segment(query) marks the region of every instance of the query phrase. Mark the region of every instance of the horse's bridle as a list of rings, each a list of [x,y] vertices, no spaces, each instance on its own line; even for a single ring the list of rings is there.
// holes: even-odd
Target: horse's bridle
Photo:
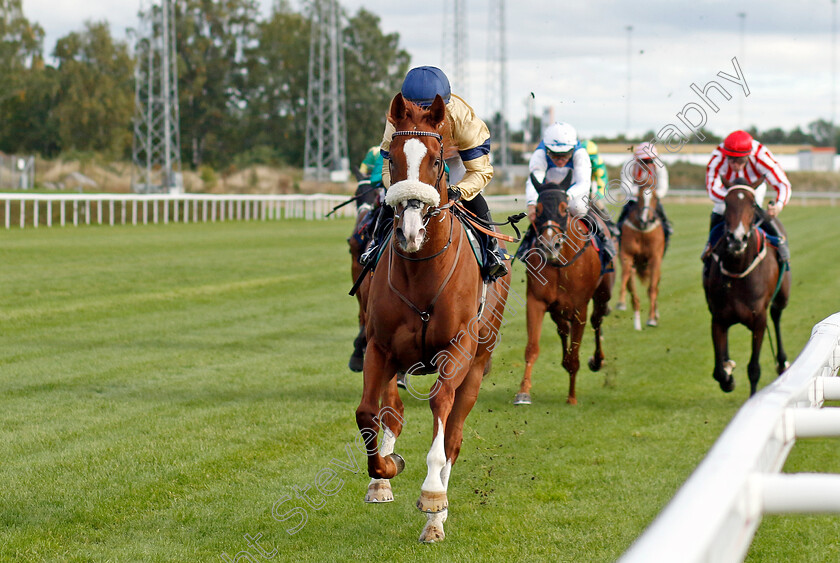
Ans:
[[[438,140],[440,147],[439,151],[440,169],[439,174],[435,183],[435,187],[439,189],[440,182],[443,177],[445,168],[444,163],[444,148],[443,139],[440,134],[433,132],[410,130],[404,130],[400,131],[394,131],[391,138],[398,136],[409,136],[432,137],[436,138]]]
[[[436,138],[439,142],[440,147],[439,151],[440,171],[435,183],[435,188],[439,188],[445,169],[443,156],[444,152],[443,138],[440,134],[433,132],[409,130],[393,131],[392,137],[399,136],[409,136],[432,137]],[[419,262],[433,259],[437,257],[447,250],[452,243],[453,219],[454,218],[450,217],[451,221],[449,239],[442,249],[430,256],[419,258],[411,257],[397,252],[397,255],[406,260]],[[430,207],[423,216],[424,222],[423,227],[425,228],[432,217],[440,216],[441,212],[450,208],[455,203],[450,201],[446,204],[435,207]],[[399,214],[395,213],[395,218],[399,218]],[[443,221],[443,217],[439,220]]]
[[[728,235],[732,234],[728,227],[724,221],[724,234],[715,246],[712,253],[712,257],[718,264],[722,274],[728,277],[738,279],[743,278],[750,274],[766,256],[767,246],[766,241],[762,246],[762,240],[759,238],[759,252],[750,264],[745,270],[739,273],[732,272],[724,268],[721,257],[716,251],[719,246],[729,239]],[[753,213],[747,232],[746,238],[744,242],[747,247],[754,232],[758,235],[758,228],[755,219],[755,213]],[[740,186],[731,189],[743,189],[753,194],[755,193],[753,189],[747,186]],[[752,206],[756,206],[755,200]]]

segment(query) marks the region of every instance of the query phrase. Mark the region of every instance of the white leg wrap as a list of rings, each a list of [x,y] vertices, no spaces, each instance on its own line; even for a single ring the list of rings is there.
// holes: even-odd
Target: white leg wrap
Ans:
[[[394,452],[394,449],[396,437],[394,433],[386,426],[382,429],[382,432],[380,447],[379,451],[380,455],[384,457]]]
[[[442,471],[446,464],[444,445],[444,437],[445,429],[440,419],[438,419],[437,432],[427,456],[427,465],[428,471],[427,476],[421,488],[422,491],[431,492],[445,492],[446,487],[442,480]]]

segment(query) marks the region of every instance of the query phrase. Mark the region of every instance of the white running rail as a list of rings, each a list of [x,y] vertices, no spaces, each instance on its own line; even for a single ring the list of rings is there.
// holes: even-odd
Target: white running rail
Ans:
[[[653,523],[620,559],[620,563],[680,562],[716,562],[743,561],[763,514],[786,513],[840,513],[840,475],[817,473],[785,474],[779,473],[797,438],[840,436],[840,407],[822,407],[824,400],[840,400],[840,378],[837,373],[840,362],[840,312],[815,325],[809,341],[794,363],[784,374],[745,403],[716,442],[706,457]]]
[[[331,194],[293,195],[271,195],[139,194],[56,194],[0,193],[0,212],[3,212],[5,228],[10,229],[13,223],[20,226],[47,226],[73,224],[136,224],[180,222],[210,222],[232,220],[270,220],[286,218],[321,219],[335,206],[346,201],[350,196]],[[351,204],[338,210],[335,216],[355,216],[355,206]],[[13,210],[18,216],[12,221]]]

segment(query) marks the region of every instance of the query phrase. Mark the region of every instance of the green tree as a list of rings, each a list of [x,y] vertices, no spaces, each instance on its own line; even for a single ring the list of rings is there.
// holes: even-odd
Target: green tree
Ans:
[[[362,8],[349,21],[344,31],[345,53],[345,85],[349,156],[352,166],[362,159],[369,147],[380,143],[389,106],[393,97],[399,90],[410,63],[410,55],[399,47],[399,33],[384,34],[380,28],[380,17]]]
[[[131,122],[134,108],[133,71],[134,65],[125,42],[113,40],[108,22],[86,22],[84,32],[73,32],[58,40],[53,54],[57,61],[59,91],[53,113],[62,150],[99,151],[114,157],[122,157],[129,154],[132,139]]]
[[[23,16],[21,0],[0,0],[0,86],[0,150],[12,152],[21,150],[20,135],[28,132],[20,129],[16,119],[21,108],[25,104],[28,97],[28,88],[34,76],[43,71],[42,47],[44,31],[38,24],[31,23]]]
[[[287,2],[277,2],[268,20],[259,23],[257,34],[258,41],[247,52],[246,72],[247,125],[243,148],[250,153],[267,152],[273,153],[278,161],[301,166],[303,162],[308,76],[309,42],[311,24],[302,14],[292,11]]]
[[[58,71],[51,67],[24,71],[18,82],[15,95],[0,104],[0,150],[12,153],[37,153],[47,157],[56,157],[60,151],[58,125],[53,110],[57,102],[60,89]]]
[[[228,0],[224,2],[209,0],[185,0],[176,4],[177,45],[179,74],[179,101],[183,162],[191,162],[196,168],[205,162],[217,166],[228,163],[241,148],[242,129],[247,101],[244,90],[248,83],[245,54],[256,42],[258,6],[256,0]]]
[[[814,144],[818,146],[833,146],[834,142],[834,128],[832,122],[822,119],[818,119],[808,124],[808,130],[813,138],[814,140]]]

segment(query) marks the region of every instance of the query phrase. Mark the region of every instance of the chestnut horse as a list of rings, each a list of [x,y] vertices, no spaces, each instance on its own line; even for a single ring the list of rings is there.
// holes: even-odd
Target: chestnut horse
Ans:
[[[354,197],[357,211],[356,219],[352,235],[348,238],[349,250],[351,257],[351,273],[354,283],[362,273],[363,266],[359,263],[359,259],[368,242],[367,228],[365,226],[380,198],[381,189],[372,187],[369,181],[360,178]],[[359,304],[359,332],[354,342],[354,351],[350,358],[348,365],[349,369],[355,372],[363,371],[364,350],[366,345],[365,336],[365,308],[367,291],[367,279],[355,294]]]
[[[622,269],[619,299],[616,309],[621,310],[626,309],[626,294],[629,287],[634,313],[634,329],[642,330],[640,301],[635,286],[634,271],[642,282],[647,281],[650,308],[647,325],[653,327],[657,326],[659,315],[657,303],[658,291],[661,275],[661,269],[665,248],[665,234],[663,225],[656,213],[658,200],[655,187],[645,189],[639,187],[639,199],[629,212],[622,226],[619,253]]]
[[[548,312],[556,325],[563,345],[563,366],[570,375],[570,383],[567,403],[576,404],[575,380],[579,367],[579,351],[585,327],[589,300],[594,302],[591,321],[595,334],[595,353],[588,363],[592,371],[599,371],[605,358],[601,345],[601,322],[607,311],[615,276],[614,272],[602,274],[598,249],[592,244],[592,229],[570,212],[567,193],[568,181],[563,186],[553,183],[540,184],[532,174],[531,179],[539,194],[534,225],[538,237],[536,246],[527,252],[522,260],[527,270],[527,323],[528,341],[525,352],[525,369],[519,392],[515,397],[514,405],[532,404],[530,395],[532,370],[539,354],[539,344],[544,316]]]
[[[484,370],[496,342],[509,287],[510,274],[488,285],[485,299],[482,279],[465,231],[451,210],[444,173],[445,143],[449,136],[444,101],[438,95],[428,110],[405,101],[399,93],[391,103],[388,119],[396,128],[390,148],[391,186],[386,193],[386,203],[394,208],[395,216],[390,241],[370,282],[366,315],[367,348],[365,353],[363,394],[355,416],[367,449],[370,482],[365,502],[387,502],[393,500],[389,481],[403,469],[404,461],[393,450],[403,424],[403,405],[397,390],[397,372],[407,372],[407,388],[413,396],[428,400],[432,413],[432,443],[426,459],[428,471],[416,506],[428,517],[419,541],[432,542],[444,539],[443,525],[448,515],[447,489],[452,468],[460,452],[464,422],[477,398]],[[420,394],[412,376],[439,373],[428,393]],[[380,429],[381,446],[376,445]]]
[[[755,193],[752,187],[738,184],[730,188],[725,198],[724,222],[725,234],[712,249],[712,259],[707,276],[703,280],[707,303],[712,316],[712,337],[715,354],[714,378],[724,392],[731,392],[736,385],[732,373],[736,363],[729,358],[728,331],[732,325],[741,323],[752,332],[752,353],[747,370],[750,383],[750,395],[755,394],[760,375],[760,353],[767,323],[767,310],[769,306],[777,343],[776,358],[777,373],[781,374],[787,367],[786,355],[783,348],[780,327],[781,314],[788,301],[791,282],[790,272],[786,269],[781,276],[775,248],[768,243],[764,234],[755,224]]]

